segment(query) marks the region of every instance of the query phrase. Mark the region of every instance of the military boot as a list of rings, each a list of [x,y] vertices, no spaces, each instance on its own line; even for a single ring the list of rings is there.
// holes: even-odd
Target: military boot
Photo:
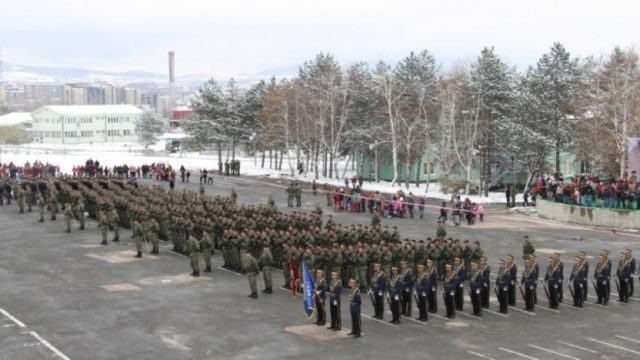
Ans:
[[[207,267],[206,265],[205,272],[211,272],[212,270],[211,271],[211,267],[209,264]]]
[[[85,226],[83,225],[81,225],[80,230],[85,230]]]
[[[200,270],[196,271],[194,277],[199,277],[200,275],[200,271],[198,271]]]
[[[256,299],[258,296],[256,292],[253,292],[250,297],[254,299]]]
[[[137,252],[137,256],[136,254],[135,258],[142,258],[142,253],[141,252]]]
[[[106,247],[107,243],[105,240],[104,240],[99,244],[101,245],[105,245]]]
[[[119,242],[119,236],[117,236],[111,241],[114,242]]]

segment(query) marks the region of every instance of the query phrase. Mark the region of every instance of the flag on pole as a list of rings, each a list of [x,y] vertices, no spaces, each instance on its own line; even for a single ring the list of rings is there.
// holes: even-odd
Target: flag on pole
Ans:
[[[305,261],[303,263],[303,270],[304,304],[304,310],[306,315],[309,319],[313,317],[315,313],[314,292],[315,291],[314,280]]]
[[[289,284],[292,292],[292,296],[296,298],[297,292],[297,291],[300,281],[300,276],[295,262],[293,259],[289,259],[288,263],[288,267],[290,274],[290,284]]]

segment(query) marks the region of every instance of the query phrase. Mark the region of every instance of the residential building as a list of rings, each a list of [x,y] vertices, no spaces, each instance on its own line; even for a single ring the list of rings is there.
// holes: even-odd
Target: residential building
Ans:
[[[132,105],[85,105],[83,106],[45,106],[32,113],[33,121],[33,139],[45,143],[57,143],[66,144],[89,143],[124,142],[135,142],[139,140],[139,128],[143,111]]]

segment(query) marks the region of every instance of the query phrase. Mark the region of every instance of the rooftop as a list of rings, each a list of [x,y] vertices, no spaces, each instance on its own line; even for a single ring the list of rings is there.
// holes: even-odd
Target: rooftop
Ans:
[[[32,123],[33,121],[30,112],[13,112],[0,116],[0,126],[13,126],[26,123]]]
[[[139,108],[132,105],[70,105],[66,106],[62,105],[52,105],[48,106],[44,106],[33,113],[41,112],[43,109],[47,109],[53,112],[63,115],[100,115],[104,114],[115,115],[122,115],[141,114],[144,112]]]

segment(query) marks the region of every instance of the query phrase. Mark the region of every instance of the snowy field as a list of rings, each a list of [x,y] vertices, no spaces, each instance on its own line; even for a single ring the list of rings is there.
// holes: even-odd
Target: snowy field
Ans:
[[[194,177],[198,175],[200,169],[217,170],[217,153],[177,153],[171,154],[164,151],[164,144],[159,143],[146,148],[138,144],[126,143],[110,143],[108,144],[83,144],[73,145],[33,144],[17,146],[0,146],[0,163],[13,163],[19,165],[37,160],[58,165],[63,173],[72,173],[72,166],[83,165],[88,158],[100,161],[101,164],[110,167],[124,164],[138,166],[145,164],[160,163],[170,164],[174,168],[178,168],[182,165],[191,170]],[[241,174],[247,176],[264,177],[312,182],[315,177],[315,173],[310,171],[299,176],[291,174],[288,161],[284,158],[282,171],[268,168],[268,158],[265,162],[265,168],[260,168],[260,159],[251,157],[237,157],[241,162]],[[401,189],[406,193],[411,192],[416,195],[437,199],[450,200],[452,195],[443,193],[439,183],[431,183],[426,192],[426,184],[421,184],[418,188],[412,183],[409,189],[403,186],[391,186],[390,182],[382,181],[378,183],[365,181],[363,188],[367,191],[377,191],[390,194],[394,193]],[[477,203],[493,204],[506,202],[504,192],[494,192],[487,197],[479,196],[469,196],[470,200]],[[337,186],[344,186],[344,180],[332,179],[319,176],[317,181],[319,185],[326,183]],[[353,176],[354,172],[348,169],[344,175],[349,179]],[[345,165],[343,161],[338,167],[341,175]],[[522,194],[517,194],[517,201],[522,202]],[[291,159],[292,165],[295,169],[295,159]]]

